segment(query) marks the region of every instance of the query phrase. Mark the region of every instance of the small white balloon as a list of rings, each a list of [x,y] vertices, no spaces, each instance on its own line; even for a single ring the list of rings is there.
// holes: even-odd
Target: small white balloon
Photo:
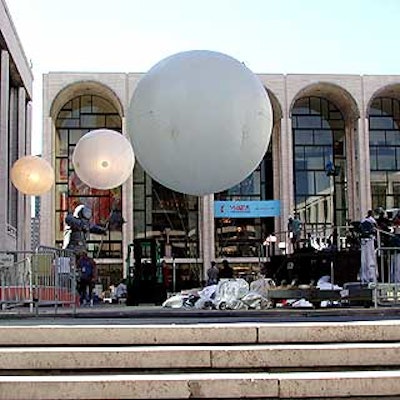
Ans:
[[[41,157],[28,155],[30,156],[25,156],[19,159],[13,164],[10,175],[12,183],[21,192],[27,195],[38,196],[48,192],[51,188],[55,180],[54,171],[50,163]]]
[[[98,129],[90,132],[81,137],[74,150],[72,159],[76,174],[86,184],[92,188],[105,190],[117,187],[124,183],[130,176],[134,167],[135,159],[132,147],[128,139],[118,132],[106,129]]]
[[[179,53],[160,61],[140,80],[131,99],[128,116],[128,128],[137,160],[151,177],[173,190],[188,194],[201,195],[218,192],[229,188],[239,183],[255,170],[265,155],[270,139],[272,127],[272,109],[266,90],[258,78],[243,64],[231,57],[217,52],[200,50]]]

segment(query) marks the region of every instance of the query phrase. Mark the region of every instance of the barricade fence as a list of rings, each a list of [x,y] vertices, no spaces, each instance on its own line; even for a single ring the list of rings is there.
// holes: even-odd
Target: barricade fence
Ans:
[[[400,306],[400,247],[378,247],[376,251],[378,263],[377,268],[377,282],[371,284],[368,286],[374,290],[374,299],[375,307],[380,306]]]
[[[68,250],[44,246],[40,246],[33,252],[0,250],[0,302],[2,310],[23,306],[28,307],[31,312],[39,314],[41,306],[54,307],[55,313],[59,306],[73,307],[75,313],[78,299],[77,290],[76,262],[74,253]]]

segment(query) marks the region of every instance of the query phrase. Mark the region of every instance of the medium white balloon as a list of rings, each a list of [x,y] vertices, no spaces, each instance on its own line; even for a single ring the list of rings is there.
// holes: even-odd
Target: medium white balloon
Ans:
[[[153,178],[169,188],[184,193],[198,195],[213,193],[227,189],[237,184],[247,177],[260,163],[268,147],[272,128],[272,108],[266,91],[260,81],[246,66],[229,56],[216,52],[199,50],[180,53],[169,57],[156,64],[139,82],[130,102],[128,117],[128,127],[136,157],[147,173]]]
[[[121,133],[106,129],[98,129],[90,132],[81,137],[74,150],[72,159],[76,174],[84,183],[93,188],[106,190],[117,187],[124,183],[129,177],[133,169],[135,160],[133,150],[129,141]]]
[[[50,163],[41,157],[28,155],[30,156],[25,156],[17,160],[13,165],[10,176],[13,184],[19,191],[27,195],[38,196],[43,194],[50,190],[55,180],[54,171]]]

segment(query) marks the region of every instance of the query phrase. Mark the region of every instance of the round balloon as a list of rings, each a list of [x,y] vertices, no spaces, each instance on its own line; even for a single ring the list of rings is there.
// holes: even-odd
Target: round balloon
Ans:
[[[118,132],[106,129],[98,129],[90,132],[81,137],[74,150],[72,159],[76,174],[84,183],[93,188],[106,190],[117,187],[124,183],[129,177],[133,170],[135,159],[132,147],[128,139]]]
[[[216,52],[199,50],[180,53],[169,57],[156,64],[138,83],[129,105],[128,128],[137,160],[151,177],[173,190],[188,194],[201,195],[218,192],[229,188],[241,182],[259,165],[268,147],[272,128],[272,109],[266,90],[258,78],[242,63],[229,56]]]
[[[38,196],[43,194],[50,190],[54,182],[54,171],[50,163],[41,157],[28,155],[30,156],[25,156],[17,160],[12,167],[10,176],[13,184],[19,191],[27,195]]]

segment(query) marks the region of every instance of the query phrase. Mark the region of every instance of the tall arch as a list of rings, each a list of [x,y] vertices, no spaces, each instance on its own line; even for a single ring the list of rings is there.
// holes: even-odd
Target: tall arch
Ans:
[[[372,95],[367,104],[366,114],[368,118],[369,147],[371,198],[373,209],[382,208],[388,210],[389,214],[393,214],[400,205],[400,177],[398,172],[400,169],[400,83],[396,83],[382,87]]]
[[[62,246],[66,213],[73,212],[78,204],[83,204],[92,209],[93,217],[91,222],[108,227],[107,236],[102,236],[90,234],[88,242],[88,253],[98,261],[99,277],[105,287],[120,280],[123,275],[123,237],[122,233],[123,217],[123,208],[122,186],[109,190],[99,190],[91,188],[82,182],[76,174],[72,162],[72,154],[79,139],[89,132],[97,129],[106,128],[122,133],[123,126],[122,115],[122,107],[120,101],[110,89],[101,84],[92,81],[77,83],[69,86],[62,90],[53,101],[50,113],[53,124],[53,135],[52,140],[54,153],[53,157],[56,175],[54,195],[54,209],[53,213],[55,238],[56,245]]]
[[[115,108],[121,117],[124,117],[125,112],[120,99],[112,89],[102,83],[91,80],[81,80],[73,83],[63,88],[54,99],[49,110],[49,116],[54,119],[66,102],[75,97],[87,94],[95,95],[107,99]]]
[[[356,101],[346,90],[334,84],[327,82],[319,82],[301,89],[291,102],[290,115],[292,122],[293,181],[294,212],[299,213],[304,223],[304,236],[307,237],[311,234],[328,237],[338,232],[337,227],[346,226],[348,220],[354,218],[355,211],[349,208],[357,196],[357,188],[356,183],[352,178],[352,172],[356,167],[356,153],[355,139],[356,121],[360,116]]]

